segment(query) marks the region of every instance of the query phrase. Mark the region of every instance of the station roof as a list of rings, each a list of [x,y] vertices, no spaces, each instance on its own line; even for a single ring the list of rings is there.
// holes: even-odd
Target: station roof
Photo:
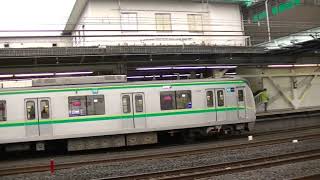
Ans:
[[[259,47],[264,47],[269,50],[277,50],[286,49],[299,46],[300,47],[305,43],[306,45],[308,41],[310,41],[319,40],[320,36],[320,27],[315,28],[311,29],[304,31],[303,31],[286,36],[276,39],[273,40],[269,42],[262,43],[257,45]]]
[[[63,34],[67,34],[71,32],[70,31],[74,30],[76,25],[78,22],[80,18],[82,13],[86,6],[89,0],[76,0],[76,1],[71,12],[67,22],[64,29]]]
[[[173,66],[186,66],[190,65],[197,66],[218,65],[261,66],[269,64],[319,63],[320,57],[320,53],[313,51],[308,51],[309,48],[315,48],[316,44],[304,44],[302,48],[276,51],[266,51],[261,47],[229,47],[207,46],[161,46],[157,47],[139,46],[135,46],[95,47],[66,47],[44,48],[4,48],[0,49],[0,74],[17,73],[61,72],[82,71],[109,72],[112,74],[121,74],[122,70],[128,69],[128,71],[133,70],[138,67]],[[320,46],[320,40],[319,43],[316,42],[318,50]],[[289,55],[295,52],[300,52],[295,55]]]

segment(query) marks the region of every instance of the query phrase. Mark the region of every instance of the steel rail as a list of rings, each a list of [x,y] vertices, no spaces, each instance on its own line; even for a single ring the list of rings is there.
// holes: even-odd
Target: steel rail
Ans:
[[[139,174],[123,176],[112,177],[108,178],[109,177],[100,178],[103,179],[149,179],[192,179],[209,177],[230,174],[242,172],[247,171],[252,171],[257,169],[266,168],[277,166],[305,161],[317,159],[320,159],[320,149],[315,150],[293,153],[273,156],[260,158],[251,159],[225,163],[202,166],[180,169],[165,171],[150,173]]]
[[[296,178],[292,179],[293,180],[319,180],[320,178],[320,174],[312,174],[314,175],[309,175]]]

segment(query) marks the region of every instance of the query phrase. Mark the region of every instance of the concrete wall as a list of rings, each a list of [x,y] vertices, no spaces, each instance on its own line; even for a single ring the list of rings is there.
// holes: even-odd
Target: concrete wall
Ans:
[[[61,47],[72,46],[72,40],[71,38],[55,37],[49,37],[51,38],[45,37],[26,38],[20,37],[11,37],[13,38],[7,37],[0,37],[0,48],[6,48],[5,45],[6,44],[10,45],[9,46],[9,48],[24,48],[43,47],[53,47],[53,43],[57,45],[57,47]]]
[[[210,31],[242,31],[242,27],[241,14],[239,5],[231,4],[204,3],[181,0],[128,0],[90,0],[85,9],[75,30],[109,30],[107,31],[82,31],[74,32],[73,35],[83,36],[90,35],[99,35],[108,37],[81,37],[74,38],[74,46],[119,45],[171,45],[194,44],[222,45],[239,46],[245,46],[245,38],[242,32],[207,32]],[[171,31],[156,31],[155,13],[169,13],[171,16]],[[202,16],[202,31],[192,32],[189,31],[188,14],[196,14]],[[121,13],[136,13],[136,26],[132,24],[128,26],[123,20],[121,23]],[[131,29],[136,31],[126,32],[122,30]],[[132,35],[139,35],[140,37],[132,37]]]

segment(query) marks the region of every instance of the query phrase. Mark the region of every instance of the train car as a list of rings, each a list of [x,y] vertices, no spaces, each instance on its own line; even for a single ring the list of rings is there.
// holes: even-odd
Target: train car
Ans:
[[[123,82],[106,82],[98,80],[109,78],[103,77],[91,77],[55,79],[33,80],[30,87],[10,88],[2,88],[0,92],[0,145],[3,150],[8,151],[34,149],[39,150],[45,150],[53,144],[59,143],[64,144],[69,151],[102,148],[127,146],[157,143],[159,133],[170,133],[174,135],[182,132],[190,136],[195,133],[208,134],[215,132],[229,132],[253,129],[255,119],[255,107],[253,95],[245,80],[234,78],[177,80],[165,81]]]

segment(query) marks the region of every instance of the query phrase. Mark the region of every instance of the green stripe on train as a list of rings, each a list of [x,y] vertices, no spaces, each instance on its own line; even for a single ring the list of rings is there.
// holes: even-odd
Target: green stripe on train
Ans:
[[[7,127],[28,126],[36,125],[41,124],[39,125],[52,124],[72,123],[83,122],[97,121],[118,120],[125,120],[135,118],[155,117],[168,116],[175,116],[191,114],[200,114],[214,112],[233,111],[246,109],[243,107],[224,107],[223,108],[219,108],[197,109],[188,109],[182,110],[166,111],[154,113],[139,114],[131,115],[133,114],[125,115],[116,115],[110,116],[102,115],[94,116],[78,117],[62,119],[44,120],[40,120],[39,122],[36,120],[29,121],[13,122],[15,123],[7,122],[1,122],[0,124],[0,128]]]
[[[181,83],[167,83],[153,84],[133,85],[118,85],[90,87],[77,88],[73,88],[53,89],[46,89],[32,90],[28,90],[8,91],[0,92],[0,95],[8,95],[27,94],[43,93],[62,92],[83,91],[109,90],[118,89],[125,89],[146,88],[155,88],[165,86],[180,87],[180,86],[201,85],[207,85],[228,84],[241,84],[245,83],[245,81],[239,80],[234,80],[230,81],[219,81],[201,82]]]

